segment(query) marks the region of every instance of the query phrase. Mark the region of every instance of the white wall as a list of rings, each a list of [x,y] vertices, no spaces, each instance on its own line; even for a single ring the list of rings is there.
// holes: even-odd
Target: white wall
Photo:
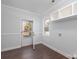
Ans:
[[[69,56],[74,56],[75,55],[76,57],[77,51],[77,20],[75,17],[75,19],[64,21],[58,22],[54,22],[50,23],[50,36],[49,37],[45,36],[44,39],[44,41],[43,42],[48,45],[52,47],[53,48],[55,48],[65,53],[66,54],[71,55]],[[61,33],[61,37],[60,38],[59,33]]]
[[[32,12],[27,11],[20,9],[5,5],[2,4],[1,9],[2,7],[2,9],[1,13],[2,11],[1,15],[2,13],[2,18],[1,23],[2,21],[1,25],[2,29],[1,27],[1,50],[3,51],[16,48],[21,47],[21,38],[22,40],[22,46],[26,46],[32,44],[32,38],[31,37],[27,38],[23,38],[21,35],[21,24],[23,20],[33,20],[33,32],[34,32],[39,35],[42,33],[42,19],[41,18],[43,17],[39,17],[41,16]],[[35,37],[34,39],[36,43],[39,43],[41,41],[37,39],[40,37],[36,36]]]
[[[50,23],[49,30],[50,28],[50,35],[48,36],[44,36],[43,38],[45,39],[42,40],[44,45],[45,45],[51,48],[52,49],[54,49],[60,53],[61,53],[66,56],[69,57],[73,56],[77,56],[77,19],[76,18],[69,21],[65,21],[57,22]],[[65,0],[61,1],[59,4],[53,5],[53,7],[51,9],[46,12],[45,11],[44,17],[46,17],[51,18],[49,17],[50,15],[50,14],[58,9],[59,9],[73,2],[76,2],[76,0]],[[63,36],[59,37],[59,33],[63,34],[61,35]],[[45,21],[45,19],[42,20]]]

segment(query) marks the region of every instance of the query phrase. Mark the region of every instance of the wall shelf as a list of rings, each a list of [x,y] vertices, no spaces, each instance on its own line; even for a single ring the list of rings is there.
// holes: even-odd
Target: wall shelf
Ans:
[[[53,22],[59,22],[66,21],[73,20],[77,19],[77,15],[70,15],[72,16],[63,17],[65,18],[60,18],[56,20],[51,21]]]

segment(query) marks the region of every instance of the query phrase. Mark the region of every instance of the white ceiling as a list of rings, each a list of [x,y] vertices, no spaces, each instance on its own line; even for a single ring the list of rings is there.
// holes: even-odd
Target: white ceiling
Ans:
[[[52,3],[51,0],[2,0],[2,2],[1,0],[2,4],[8,5],[14,7],[19,8],[33,12],[37,13],[41,13],[40,14],[49,9],[54,5],[52,4],[54,4],[60,1],[61,0],[55,0],[55,3]]]

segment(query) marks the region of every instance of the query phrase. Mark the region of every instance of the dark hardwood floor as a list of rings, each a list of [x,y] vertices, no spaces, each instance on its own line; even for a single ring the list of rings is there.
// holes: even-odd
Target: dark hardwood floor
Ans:
[[[52,50],[41,44],[38,45],[36,45],[36,49],[34,50],[33,51],[32,46],[23,47],[21,48],[8,51],[4,52],[1,53],[1,59],[69,59],[60,54]]]

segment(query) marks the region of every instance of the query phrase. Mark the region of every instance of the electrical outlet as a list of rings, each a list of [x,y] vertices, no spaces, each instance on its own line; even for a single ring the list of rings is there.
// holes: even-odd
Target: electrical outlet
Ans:
[[[58,34],[60,38],[62,35],[61,33]]]
[[[52,3],[56,2],[54,1],[56,0],[52,0]]]

